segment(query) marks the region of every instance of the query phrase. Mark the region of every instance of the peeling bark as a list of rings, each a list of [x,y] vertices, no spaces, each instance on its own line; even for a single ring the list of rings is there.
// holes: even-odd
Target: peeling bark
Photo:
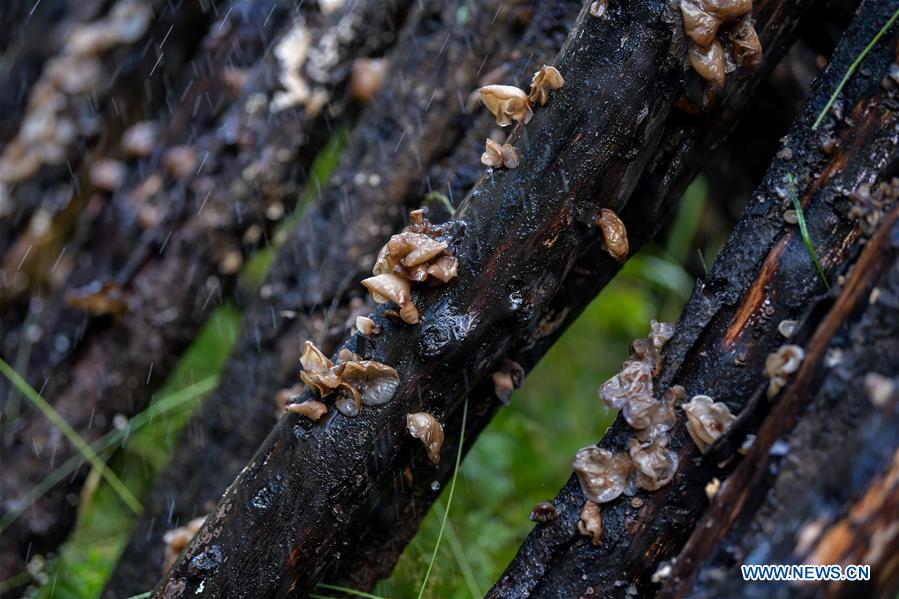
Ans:
[[[856,260],[860,232],[847,213],[852,203],[846,196],[848,191],[891,175],[896,148],[892,130],[898,120],[895,86],[880,83],[895,58],[892,51],[895,31],[867,57],[865,73],[857,73],[842,92],[839,106],[817,133],[809,128],[846,69],[890,15],[887,5],[868,1],[844,37],[826,73],[814,84],[808,103],[707,279],[696,289],[666,350],[666,365],[655,384],[659,395],[673,384],[684,385],[689,395],[703,393],[727,404],[735,414],[748,405],[756,405],[767,383],[762,371],[766,356],[785,342],[776,327],[783,320],[797,318],[824,289],[795,226],[785,224],[782,213],[791,207],[787,195],[787,175],[793,175],[815,246],[832,280]],[[628,497],[603,505],[603,540],[598,548],[577,533],[576,523],[584,498],[574,476],[553,501],[563,517],[535,528],[489,596],[564,596],[594,593],[600,596],[625,596],[630,588],[646,594],[658,589],[650,579],[660,561],[675,556],[707,504],[704,486],[714,476],[725,476],[715,465],[738,448],[747,429],[737,426],[724,454],[714,452],[701,461],[682,424],[674,432],[669,448],[679,453],[680,467],[674,482],[655,493],[640,492],[641,508],[633,508]],[[622,449],[633,432],[620,417],[599,445],[610,450]],[[831,136],[838,141],[831,155],[822,148]]]

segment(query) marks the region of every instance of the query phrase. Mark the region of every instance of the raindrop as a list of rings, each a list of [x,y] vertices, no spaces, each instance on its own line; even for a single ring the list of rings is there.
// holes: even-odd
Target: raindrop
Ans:
[[[440,490],[441,486],[439,482],[437,481],[433,481],[430,486],[430,487],[433,492],[437,492]]]

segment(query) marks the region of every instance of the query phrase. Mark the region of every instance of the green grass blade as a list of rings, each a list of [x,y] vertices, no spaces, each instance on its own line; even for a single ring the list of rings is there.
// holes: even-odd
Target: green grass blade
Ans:
[[[845,85],[860,65],[864,59],[882,37],[896,21],[899,16],[899,9],[897,9],[886,23],[878,32],[853,62],[850,66],[826,104],[824,108],[818,116],[812,126],[812,130],[816,130],[821,124]]]
[[[421,599],[427,586],[428,580],[435,562],[451,506],[460,465],[463,446],[468,406],[468,399],[466,398],[463,407],[463,417],[454,469],[447,500],[446,510],[444,512],[434,549],[423,581],[418,594],[418,599]]]
[[[218,383],[218,376],[211,376],[161,398],[131,420],[129,431],[133,433],[151,422],[155,417],[162,416],[176,409],[215,388]],[[53,487],[66,478],[85,461],[85,457],[79,454],[71,457],[34,487],[29,493],[15,503],[15,507],[9,510],[0,520],[0,534],[20,516]],[[113,429],[89,446],[98,454],[121,442],[125,435],[125,430]]]
[[[802,207],[797,195],[792,174],[787,175],[788,193],[792,202],[797,218],[802,238],[809,254],[826,288],[830,289],[829,282],[812,244]]]
[[[69,440],[110,485],[135,514],[141,514],[142,506],[138,500],[124,484],[106,465],[97,454],[78,434],[52,406],[48,403],[11,367],[4,360],[0,359],[0,370],[20,392],[52,422]]]
[[[327,590],[331,590],[367,599],[385,599],[383,597],[351,588],[332,585],[325,583],[319,583],[316,588]],[[323,597],[325,596],[311,594],[310,597]],[[325,599],[331,599],[326,597],[325,597]]]
[[[484,593],[480,589],[470,563],[465,553],[464,549],[460,540],[451,521],[447,521],[447,540],[456,561],[462,574],[468,590],[472,597],[483,597]],[[439,500],[435,502],[435,506],[441,518],[445,515],[445,509]]]

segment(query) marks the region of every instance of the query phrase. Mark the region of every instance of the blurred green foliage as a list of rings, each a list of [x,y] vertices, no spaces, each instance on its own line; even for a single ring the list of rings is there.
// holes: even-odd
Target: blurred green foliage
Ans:
[[[570,475],[570,460],[576,450],[599,440],[615,416],[598,401],[596,388],[616,371],[626,357],[630,341],[648,334],[649,319],[675,321],[695,282],[680,266],[691,259],[706,197],[705,183],[700,177],[686,193],[665,245],[651,245],[629,260],[621,272],[561,338],[513,396],[510,406],[501,410],[463,462],[447,526],[425,596],[446,598],[479,597],[496,581],[533,525],[527,518],[533,505],[552,498]],[[81,496],[77,527],[57,555],[35,577],[29,595],[39,597],[97,597],[128,539],[135,518],[107,484],[93,473]],[[146,497],[154,478],[166,465],[179,434],[200,397],[136,430],[109,463],[138,497]],[[202,378],[216,375],[224,366],[239,329],[240,314],[230,304],[217,310],[158,396],[164,396]],[[376,594],[393,598],[417,597],[433,549],[445,507],[440,498],[400,560],[392,578],[377,585]],[[317,193],[336,163],[346,135],[343,129],[314,165],[309,184],[290,222],[294,222]],[[254,289],[263,281],[275,253],[267,248],[249,259],[240,284]],[[704,236],[705,259],[709,262],[723,239]],[[322,588],[321,597],[336,592]]]

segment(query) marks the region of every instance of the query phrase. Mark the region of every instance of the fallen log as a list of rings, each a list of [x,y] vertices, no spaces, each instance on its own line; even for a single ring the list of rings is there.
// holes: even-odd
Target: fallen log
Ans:
[[[840,105],[819,132],[810,127],[848,67],[890,15],[883,3],[865,3],[844,37],[826,73],[814,83],[808,103],[707,279],[696,290],[665,352],[665,366],[654,385],[658,396],[674,384],[683,385],[689,395],[704,394],[726,403],[736,414],[763,383],[764,358],[784,342],[777,325],[794,318],[825,288],[795,226],[785,224],[783,213],[789,208],[789,175],[795,179],[813,241],[830,280],[854,261],[860,233],[855,219],[846,215],[852,203],[845,192],[889,175],[896,144],[889,133],[896,121],[895,87],[880,83],[894,59],[888,41],[867,57],[865,73],[857,72],[841,94]],[[577,523],[585,498],[574,476],[553,502],[561,515],[557,520],[536,527],[489,596],[555,596],[588,593],[622,597],[630,591],[649,594],[657,589],[651,578],[660,562],[676,555],[707,503],[704,487],[714,476],[722,477],[713,459],[696,460],[697,452],[681,424],[673,432],[669,448],[678,453],[679,469],[672,483],[653,493],[641,492],[633,498],[622,498],[602,506],[603,533],[599,547],[578,533]],[[600,447],[620,451],[633,433],[621,417],[601,441]]]
[[[415,10],[397,47],[386,56],[391,64],[382,91],[361,116],[335,173],[305,217],[311,225],[299,224],[288,236],[271,273],[247,313],[235,353],[222,375],[221,385],[188,428],[201,433],[183,435],[172,462],[153,490],[146,510],[106,590],[111,597],[138,593],[153,585],[162,571],[164,532],[208,511],[275,423],[277,390],[296,384],[300,339],[311,338],[324,347],[333,347],[347,332],[347,320],[359,310],[360,291],[348,282],[361,277],[362,267],[358,263],[342,266],[326,261],[309,266],[310,248],[328,244],[373,257],[387,233],[403,222],[407,208],[418,206],[427,188],[425,168],[433,164],[427,179],[442,191],[449,184],[449,196],[468,186],[469,167],[448,175],[446,166],[468,164],[483,151],[483,139],[493,126],[487,117],[470,118],[461,99],[477,86],[479,68],[501,66],[515,46],[528,4],[507,6],[497,15],[500,2],[483,4],[459,22],[461,4],[431,5]],[[315,286],[315,295],[304,300],[299,295]],[[359,223],[358,228],[349,228],[347,222]],[[420,75],[426,64],[427,79]],[[198,470],[198,461],[209,465]]]
[[[727,478],[672,565],[659,597],[740,595],[745,596],[889,596],[899,587],[899,575],[894,564],[899,544],[895,529],[899,495],[899,384],[899,363],[882,357],[893,355],[899,345],[899,321],[896,317],[896,299],[899,295],[899,224],[899,181],[893,179],[887,197],[889,213],[883,216],[873,237],[867,241],[837,295],[828,295],[816,303],[796,335],[805,341],[805,359],[795,378],[769,410],[750,452]],[[742,563],[832,565],[864,564],[871,567],[871,580],[796,585],[744,581],[739,567]]]
[[[500,358],[532,329],[563,281],[563,277],[598,235],[592,224],[603,202],[620,212],[656,148],[671,110],[684,88],[680,19],[660,3],[615,6],[607,20],[583,13],[556,65],[568,81],[545,108],[538,109],[524,135],[511,137],[521,150],[522,167],[485,176],[460,211],[453,251],[460,260],[460,276],[445,289],[426,290],[415,297],[423,318],[421,327],[391,325],[379,312],[375,318],[384,331],[374,339],[351,338],[346,345],[372,359],[396,366],[402,380],[394,401],[350,419],[334,414],[314,426],[291,415],[281,420],[249,465],[244,469],[157,592],[219,595],[239,589],[259,596],[309,592],[345,536],[366,517],[372,502],[419,447],[404,432],[404,414],[424,408],[443,417],[457,407],[477,382],[494,370]],[[623,48],[617,44],[623,35],[629,41]],[[634,103],[632,98],[647,98],[646,103]],[[228,559],[238,553],[247,560]],[[629,123],[625,132],[615,124]]]
[[[380,52],[395,38],[393,23],[403,15],[405,3],[393,3],[390,10],[368,4],[354,11],[351,7],[327,17],[310,4],[310,14],[279,11],[258,12],[265,4],[253,1],[244,6],[254,18],[251,24],[259,43],[239,45],[249,58],[254,46],[262,56],[270,31],[260,23],[285,23],[287,15],[298,18],[292,31],[311,45],[306,50],[320,55],[307,64],[318,97],[331,100],[330,113],[322,107],[290,106],[270,114],[267,104],[248,111],[255,98],[279,97],[283,85],[277,74],[288,68],[280,56],[268,55],[248,74],[246,87],[221,121],[212,121],[194,146],[195,170],[176,176],[157,154],[148,158],[151,173],[139,164],[134,170],[142,182],[157,175],[167,184],[146,203],[174,212],[129,240],[128,233],[140,228],[140,222],[117,226],[115,217],[105,224],[114,230],[107,236],[96,236],[89,248],[102,257],[109,241],[128,249],[118,262],[85,265],[83,276],[115,281],[127,310],[90,321],[90,335],[85,336],[85,315],[63,307],[63,298],[55,297],[58,312],[47,312],[46,352],[42,352],[31,368],[39,389],[45,376],[50,380],[44,392],[67,421],[89,442],[109,431],[117,414],[131,416],[144,408],[154,392],[175,366],[181,353],[234,282],[237,270],[222,267],[227,254],[236,251],[239,258],[254,246],[243,242],[247,230],[255,225],[262,233],[274,226],[269,209],[276,203],[282,215],[294,205],[305,170],[329,136],[324,125],[328,118],[338,118],[350,104],[345,84],[353,58]],[[47,456],[63,461],[75,451],[62,441],[52,426],[37,414],[20,419],[4,454],[20,465],[13,471],[3,471],[3,511],[17,509],[16,502],[53,470]],[[72,524],[73,515],[64,498],[79,488],[85,473],[80,472],[64,487],[55,488],[21,516],[4,534],[4,553],[20,556],[54,547]],[[120,209],[111,216],[133,215],[139,207],[127,206],[134,194],[114,199]],[[194,108],[190,106],[172,113],[173,127],[183,122]],[[241,10],[232,11],[235,31],[241,31]],[[70,342],[62,351],[55,342],[61,334]],[[168,131],[169,143],[177,143],[178,129]],[[198,98],[207,95],[198,78]],[[249,167],[255,168],[249,185],[245,179]],[[229,64],[226,51],[219,65]],[[226,37],[226,46],[239,42]],[[245,150],[235,155],[235,145]]]

